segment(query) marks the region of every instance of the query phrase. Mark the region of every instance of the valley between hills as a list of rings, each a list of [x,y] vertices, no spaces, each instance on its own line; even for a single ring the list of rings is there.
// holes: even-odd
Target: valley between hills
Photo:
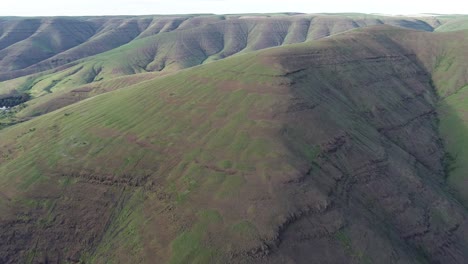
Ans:
[[[284,14],[82,17],[0,18],[0,106],[9,107],[0,111],[0,263],[467,263],[468,254],[468,16],[395,17],[360,14]]]

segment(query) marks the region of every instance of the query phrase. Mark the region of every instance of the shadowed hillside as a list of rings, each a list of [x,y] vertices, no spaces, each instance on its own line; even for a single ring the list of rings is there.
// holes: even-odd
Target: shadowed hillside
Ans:
[[[466,183],[463,166],[466,159],[464,145],[451,143],[453,136],[465,143],[464,92],[466,85],[466,32],[434,33],[403,29],[386,25],[356,30],[324,39],[243,54],[169,74],[126,72],[120,78],[89,82],[89,88],[72,86],[43,97],[60,102],[82,89],[88,98],[102,89],[115,90],[70,105],[20,124],[0,130],[0,263],[32,262],[141,263],[309,263],[313,260],[319,263],[464,263],[468,258],[468,227],[465,194]],[[199,64],[204,60],[236,45],[216,45],[225,36],[219,28],[230,25],[224,17],[221,22],[145,38],[81,62],[94,68],[98,60],[106,66],[96,72],[135,66],[131,58],[151,64],[153,56],[136,57],[132,51],[150,44],[149,54],[167,41],[183,51],[183,42],[200,47],[191,53],[163,52],[164,58],[172,58],[178,69]],[[242,50],[265,48],[271,39],[302,39],[303,35],[291,35],[276,22],[262,25]],[[252,18],[239,19],[232,27],[242,29]],[[34,104],[41,106],[40,96]]]

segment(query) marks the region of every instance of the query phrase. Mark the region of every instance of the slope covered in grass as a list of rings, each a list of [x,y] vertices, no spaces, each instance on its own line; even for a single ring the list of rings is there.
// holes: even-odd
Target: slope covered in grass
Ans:
[[[60,18],[0,18],[0,80],[6,80],[39,72],[60,66],[87,57],[113,49],[136,40],[169,32],[183,32],[190,29],[201,28],[212,25],[227,38],[215,40],[218,46],[224,46],[223,41],[227,43],[226,50],[211,59],[232,55],[232,52],[237,52],[235,45],[244,45],[238,48],[252,50],[279,45],[283,43],[293,43],[320,38],[339,33],[355,28],[381,24],[387,24],[416,29],[430,31],[439,26],[442,22],[429,18],[399,18],[365,15],[343,16],[291,14],[263,15],[203,15],[120,17],[82,17]],[[242,41],[247,33],[246,29],[256,37],[247,44]],[[241,34],[233,39],[229,36],[239,31],[238,27],[242,27]],[[194,57],[191,63],[195,63],[200,58]],[[190,48],[197,49],[198,45]],[[162,67],[155,64],[155,68]],[[233,43],[231,48],[228,43]]]
[[[359,30],[315,42],[292,45],[236,56],[150,80],[91,98],[0,131],[0,260],[5,263],[82,261],[88,263],[160,263],[283,263],[288,262],[305,263],[313,259],[320,263],[424,263],[428,262],[461,263],[468,258],[467,221],[468,212],[457,200],[446,180],[445,146],[440,138],[438,107],[441,77],[435,81],[431,56],[446,48],[442,36],[384,26]],[[428,48],[420,49],[421,41],[435,40]]]
[[[0,94],[7,94],[13,91],[26,92],[37,98],[46,96],[27,104],[34,106],[21,110],[14,118],[2,119],[1,123],[10,123],[14,120],[24,120],[110,89],[96,89],[106,85],[98,82],[116,83],[113,78],[151,72],[162,75],[186,68],[225,58],[237,54],[294,43],[307,42],[348,31],[357,28],[383,24],[426,31],[430,31],[459,17],[438,19],[433,17],[413,18],[383,16],[359,14],[320,14],[316,15],[296,14],[251,14],[249,15],[202,15],[176,16],[83,18],[3,19],[1,25],[3,31],[1,39],[4,46],[1,51],[4,56],[0,62],[0,66],[5,62],[4,72],[0,74],[0,79],[8,81],[0,82]],[[30,43],[39,43],[42,48],[40,52],[36,52],[36,46]],[[91,93],[80,92],[78,97],[74,91],[95,90]],[[126,78],[133,81],[146,78]],[[42,43],[41,38],[50,41]],[[29,64],[20,66],[16,63]],[[24,77],[8,80],[18,76]]]
[[[10,75],[19,70],[25,69],[22,74],[21,70],[17,73],[21,75],[30,72],[35,72],[56,67],[81,58],[93,55],[112,49],[129,42],[141,35],[145,36],[174,30],[183,22],[194,16],[186,16],[122,17],[87,17],[65,18],[2,18],[0,25],[2,34],[0,38],[2,59],[0,65],[3,71],[8,70],[13,72],[5,75]]]
[[[434,31],[441,32],[446,32],[463,30],[467,30],[468,28],[468,16],[459,16],[455,17],[448,17],[446,23],[444,23]]]
[[[468,55],[467,51],[468,47],[468,31],[451,32],[432,34],[423,34],[425,33],[414,34],[410,37],[403,36],[396,33],[392,36],[393,41],[398,42],[410,52],[418,53],[418,59],[431,76],[432,85],[436,91],[438,96],[436,111],[438,115],[440,135],[447,152],[444,158],[445,169],[447,172],[447,180],[450,186],[454,189],[457,196],[466,203],[468,200],[468,186],[467,169],[468,155],[466,151],[466,143],[468,139],[468,123],[466,118],[467,106],[465,98],[466,96],[466,88],[468,84]]]

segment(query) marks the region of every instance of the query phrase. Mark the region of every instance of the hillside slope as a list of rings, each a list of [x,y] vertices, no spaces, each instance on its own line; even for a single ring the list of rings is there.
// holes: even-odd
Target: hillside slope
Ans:
[[[447,184],[446,150],[438,128],[445,120],[438,107],[446,75],[438,75],[435,58],[464,46],[451,46],[454,38],[464,38],[464,34],[443,35],[406,30],[384,26],[359,30],[314,42],[287,46],[236,56],[137,84],[86,100],[0,131],[0,263],[34,262],[139,263],[310,263],[311,259],[320,263],[464,263],[468,258],[468,213],[453,185]],[[466,71],[463,52],[462,57],[449,64]],[[455,83],[463,83],[463,73]]]
[[[27,107],[10,118],[0,118],[0,122],[4,124],[14,123],[40,115],[93,95],[106,92],[113,89],[98,89],[109,85],[116,89],[120,86],[113,80],[118,77],[147,73],[146,78],[134,77],[127,78],[121,83],[133,83],[137,80],[145,80],[241,53],[294,43],[307,42],[341,33],[357,28],[383,24],[426,31],[431,31],[460,18],[456,16],[449,18],[426,17],[418,18],[392,17],[358,14],[319,14],[315,15],[297,14],[261,14],[257,15],[227,15],[223,16],[209,15],[134,17],[77,18],[3,19],[0,24],[2,34],[0,38],[2,45],[0,64],[0,80],[7,80],[0,83],[0,96],[8,96],[13,93],[28,93],[34,98],[41,98],[27,103]]]
[[[183,32],[189,29],[204,28],[202,34],[213,28],[205,28],[211,24],[227,38],[214,40],[218,46],[224,46],[223,41],[233,43],[220,56],[224,55],[228,56],[245,48],[252,50],[320,38],[339,33],[355,28],[379,24],[385,24],[430,31],[441,24],[439,21],[428,18],[396,18],[360,15],[351,17],[320,15],[305,15],[299,14],[279,15],[260,15],[254,16],[232,15],[222,16],[210,15],[122,17],[31,18],[0,18],[0,80],[6,80],[50,69],[90,56],[101,53],[142,38],[172,32]],[[248,33],[252,33],[253,39],[246,43]],[[187,48],[199,48],[196,46]]]

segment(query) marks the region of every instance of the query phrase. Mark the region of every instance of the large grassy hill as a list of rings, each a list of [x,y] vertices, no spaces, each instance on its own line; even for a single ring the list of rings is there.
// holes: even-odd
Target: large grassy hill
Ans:
[[[395,18],[364,15],[344,16],[323,15],[285,14],[283,15],[195,15],[173,16],[117,17],[25,18],[0,18],[0,80],[5,80],[38,72],[53,68],[90,56],[114,49],[128,43],[151,36],[163,35],[169,32],[178,32],[177,37],[192,39],[194,28],[198,37],[212,33],[211,47],[216,49],[211,59],[221,58],[243,50],[251,50],[320,38],[339,33],[355,28],[379,24],[386,24],[431,31],[442,23],[436,19],[426,18]],[[203,50],[210,47],[189,41],[187,49]],[[193,54],[191,65],[199,61],[201,57],[208,58],[203,54]],[[186,56],[176,50],[185,48],[175,46],[174,56]],[[153,70],[165,67],[154,65],[147,70]],[[184,37],[186,31],[189,31],[188,37]],[[154,46],[148,53],[153,53]],[[208,37],[204,41],[211,41]]]
[[[182,69],[204,64],[231,56],[271,47],[312,41],[358,28],[384,24],[425,31],[433,31],[443,27],[452,28],[465,18],[461,16],[427,17],[414,18],[356,14],[254,14],[244,15],[197,15],[175,16],[43,18],[0,18],[0,81],[0,97],[18,93],[28,93],[33,100],[12,112],[6,117],[0,117],[0,123],[9,124],[29,119],[83,99],[141,81],[176,72]]]
[[[116,75],[96,83],[77,83],[40,98],[41,89],[37,88],[37,99],[30,105],[45,106],[40,100],[63,103],[53,111],[19,124],[2,129],[0,135],[0,263],[78,262],[89,263],[308,263],[312,260],[318,263],[462,263],[468,260],[466,174],[466,126],[464,93],[466,89],[466,32],[432,33],[386,26],[359,29],[320,40],[249,52],[169,74],[132,72],[130,76]],[[182,33],[166,33],[138,40],[70,67],[55,77],[77,67],[95,67],[99,61],[109,69],[133,67],[132,58],[152,63],[135,50],[167,41],[178,47],[178,38],[211,48],[212,38],[224,39],[217,29],[226,23],[224,17],[219,24],[200,26],[214,33],[203,36],[199,28],[188,29]],[[188,59],[199,60],[197,53],[173,58],[183,68],[201,63],[186,64]],[[215,47],[212,52],[201,56],[206,59],[225,50],[227,45]],[[289,36],[286,32],[275,26],[271,29],[280,36]],[[73,99],[71,94],[80,90],[84,93],[83,98]],[[251,36],[262,39],[264,28]],[[235,22],[241,28],[244,22]]]

